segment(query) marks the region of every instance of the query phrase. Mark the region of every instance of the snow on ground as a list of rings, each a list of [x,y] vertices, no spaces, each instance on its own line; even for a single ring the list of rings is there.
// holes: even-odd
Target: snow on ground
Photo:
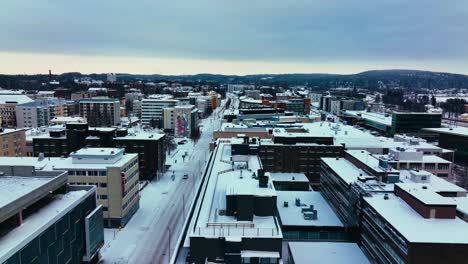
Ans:
[[[170,240],[172,254],[178,237],[195,190],[195,185],[199,182],[201,173],[209,154],[209,143],[212,137],[212,131],[220,126],[217,111],[211,117],[201,120],[201,138],[196,142],[190,139],[184,145],[177,145],[177,149],[168,154],[166,164],[171,165],[167,172],[157,181],[153,179],[140,193],[140,208],[125,227],[121,230],[105,229],[105,244],[101,251],[103,263],[161,263],[168,260],[169,253],[168,246]],[[187,173],[190,178],[185,180],[181,177]],[[181,157],[187,152],[185,160]],[[170,176],[175,175],[175,180]]]

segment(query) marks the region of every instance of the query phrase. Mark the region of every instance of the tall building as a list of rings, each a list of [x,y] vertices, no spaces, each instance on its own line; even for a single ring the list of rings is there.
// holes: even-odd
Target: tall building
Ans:
[[[73,186],[67,185],[67,173],[63,171],[35,171],[33,166],[24,163],[17,167],[8,166],[0,166],[1,175],[0,180],[1,191],[0,206],[0,263],[7,263],[97,263],[99,259],[99,252],[104,243],[103,212],[101,206],[96,206],[96,186]]]
[[[16,105],[20,104],[32,102],[33,100],[27,96],[22,94],[0,94],[0,116],[1,122],[0,127],[16,127],[17,123],[16,122]]]
[[[51,120],[56,117],[61,117],[68,116],[66,102],[64,99],[54,98],[48,98],[39,100],[22,104],[18,104],[16,107],[16,111],[17,127],[26,127],[35,128],[49,125],[50,121]]]
[[[68,123],[64,129],[59,129],[51,130],[48,134],[32,136],[33,150],[34,156],[38,156],[42,153],[47,157],[66,157],[71,153],[85,147],[112,147],[125,148],[127,153],[137,153],[139,157],[140,175],[140,180],[149,180],[165,170],[165,135],[149,131],[145,131],[137,128],[128,129],[106,128],[89,128],[87,123]]]
[[[190,137],[195,134],[198,128],[198,110],[195,106],[191,105],[183,105],[179,106],[176,106],[172,108],[164,108],[164,129],[166,129],[174,132],[174,137]]]
[[[86,118],[90,126],[97,127],[103,126],[101,127],[115,126],[120,124],[120,101],[116,99],[102,98],[91,98],[87,99],[81,99],[79,102],[79,110],[80,116]]]
[[[162,128],[163,126],[163,108],[172,108],[178,104],[178,100],[173,99],[169,99],[167,96],[162,98],[153,98],[143,99],[141,102],[141,115],[142,125],[155,127]]]
[[[0,126],[0,157],[11,157],[26,156],[26,137],[24,129],[15,129],[1,128]]]

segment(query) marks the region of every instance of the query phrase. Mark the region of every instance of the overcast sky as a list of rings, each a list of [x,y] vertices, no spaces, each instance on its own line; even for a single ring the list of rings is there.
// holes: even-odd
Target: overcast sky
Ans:
[[[184,74],[204,72],[237,74],[295,72],[318,72],[351,73],[369,69],[408,68],[468,73],[468,0],[303,0],[166,0],[50,0],[46,1],[30,0],[2,0],[0,11],[0,73],[26,73],[47,72],[49,68],[58,73],[67,71]]]

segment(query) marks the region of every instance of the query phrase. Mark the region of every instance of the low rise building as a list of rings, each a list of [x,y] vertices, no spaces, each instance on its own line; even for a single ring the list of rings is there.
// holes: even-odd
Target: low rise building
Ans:
[[[354,263],[365,264],[369,264],[371,263],[356,243],[330,242],[289,242],[287,247],[289,256],[287,263],[294,264],[324,263],[343,264]]]
[[[33,153],[36,157],[42,154],[48,157],[67,157],[70,153],[85,147],[112,147],[125,148],[126,153],[138,153],[140,170],[140,180],[151,180],[159,174],[165,171],[165,162],[166,158],[165,151],[165,135],[155,131],[146,130],[136,127],[126,129],[108,128],[91,128],[85,123],[68,123],[65,128],[52,129],[48,133],[36,135],[31,135],[33,147]]]
[[[70,154],[68,158],[21,157],[13,158],[2,158],[0,161],[0,169],[18,171],[23,169],[24,164],[32,164],[33,170],[39,172],[52,170],[63,171],[67,171],[69,185],[74,186],[90,185],[97,187],[96,195],[97,203],[102,206],[105,227],[124,227],[139,208],[138,156],[135,154],[125,153],[125,149],[115,148],[84,148]]]
[[[434,133],[438,135],[438,142],[440,147],[453,150],[455,151],[455,161],[460,164],[468,165],[468,128],[464,127],[448,127],[446,128],[427,128],[423,130],[429,133]]]
[[[191,221],[188,235],[190,242],[190,263],[205,263],[209,261],[223,261],[227,263],[251,263],[255,261],[262,263],[280,263],[282,252],[282,233],[275,213],[277,194],[269,177],[264,173],[259,157],[255,155],[239,155],[232,153],[231,143],[238,140],[219,140],[205,174],[206,180],[203,186],[201,200],[197,205]]]

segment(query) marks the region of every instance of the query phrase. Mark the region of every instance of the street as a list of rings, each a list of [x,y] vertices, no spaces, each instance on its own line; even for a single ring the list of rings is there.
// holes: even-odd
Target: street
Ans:
[[[191,140],[182,145],[177,145],[177,149],[172,151],[167,157],[166,163],[171,165],[168,171],[163,175],[159,181],[153,180],[141,191],[140,208],[126,226],[120,232],[116,229],[105,229],[105,244],[101,251],[102,257],[102,263],[168,263],[170,256],[174,251],[174,247],[176,243],[195,191],[209,154],[209,144],[212,138],[212,131],[220,127],[220,115],[223,110],[220,106],[211,116],[201,121],[201,135],[196,144]],[[183,179],[184,174],[189,175],[188,179]],[[187,157],[181,158],[187,151]],[[174,181],[170,178],[175,175]],[[172,245],[169,250],[168,244]]]

